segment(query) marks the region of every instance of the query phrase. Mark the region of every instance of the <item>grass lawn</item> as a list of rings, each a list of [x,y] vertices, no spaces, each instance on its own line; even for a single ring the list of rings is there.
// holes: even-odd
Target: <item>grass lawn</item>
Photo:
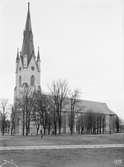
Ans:
[[[0,151],[0,162],[5,159],[11,161],[9,160],[13,160],[19,167],[119,167],[121,166],[117,166],[115,163],[116,160],[122,160],[122,164],[124,161],[124,149],[122,148],[109,148],[105,149],[76,149],[56,150],[39,150],[19,151]]]
[[[80,144],[114,144],[124,144],[124,133],[119,133],[121,134],[114,134],[108,135],[110,134],[98,135],[75,135],[71,136],[69,135],[63,136],[65,135],[57,136],[44,136],[44,137],[41,141],[40,136],[30,136],[26,137],[20,136],[3,136],[5,137],[0,136],[0,146],[25,146],[42,145],[58,145],[73,144],[71,145]]]
[[[121,167],[114,163],[117,159],[117,162],[121,160],[123,163],[123,167],[124,165],[124,148],[100,148],[98,149],[94,148],[92,149],[77,149],[47,150],[21,150],[11,151],[13,150],[7,151],[0,151],[0,165],[3,161],[4,160],[9,160],[7,161],[13,160],[18,166],[19,167]],[[45,136],[41,141],[40,136],[30,136],[26,137],[20,136],[3,136],[5,137],[0,136],[0,146],[22,146],[53,145],[63,145],[67,144],[71,145],[80,144],[113,144],[124,144],[124,134],[107,134],[103,135],[81,135],[83,136],[75,135],[71,136],[69,135],[63,136],[65,135],[57,136]]]

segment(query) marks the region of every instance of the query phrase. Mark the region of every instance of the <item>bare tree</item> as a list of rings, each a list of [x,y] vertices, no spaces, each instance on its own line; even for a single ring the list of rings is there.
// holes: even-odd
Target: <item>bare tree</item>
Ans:
[[[16,111],[15,107],[17,106],[12,106],[11,115],[11,128],[10,126],[11,130],[10,128],[11,132],[11,136],[12,135],[15,133],[15,129],[16,119]]]
[[[84,117],[85,119],[84,114],[82,114],[78,117],[77,122],[77,130],[79,134],[83,134],[84,133],[85,123],[84,121],[86,120],[84,119]]]
[[[22,111],[22,116],[23,132],[23,137],[26,133],[26,137],[30,132],[30,127],[31,115],[33,112],[35,100],[33,99],[35,98],[34,93],[35,91],[28,87],[25,87],[22,93],[22,97],[21,98],[16,100],[17,111],[18,109]]]
[[[33,111],[33,121],[35,122],[36,132],[37,130],[36,134],[38,135],[38,134],[40,127],[40,119],[39,110],[37,110],[37,106],[35,106],[35,109]]]
[[[3,99],[2,98],[1,103],[2,110],[0,114],[1,118],[1,130],[3,137],[4,135],[6,126],[7,116],[6,108],[8,100],[7,99]]]
[[[83,133],[94,134],[99,134],[104,133],[105,127],[105,114],[101,113],[94,112],[90,109],[88,109],[86,113],[80,115],[78,118],[77,125],[78,123],[78,129],[79,133]]]
[[[44,113],[43,108],[43,97],[41,91],[40,90],[36,92],[35,93],[35,102],[34,106],[35,104],[35,109],[33,111],[33,116],[34,114],[33,118],[34,117],[35,124],[37,131],[37,135],[40,127],[41,126],[43,125],[43,111]]]
[[[59,134],[61,134],[62,116],[61,117],[62,111],[62,107],[63,109],[64,102],[67,96],[68,92],[68,85],[66,81],[58,80],[60,81],[54,81],[51,86],[50,91],[51,96],[54,107],[54,127],[55,133],[56,135],[57,127],[57,122],[58,124]]]
[[[49,103],[48,96],[42,93],[41,90],[37,90],[39,91],[35,92],[35,101],[33,113],[34,117],[33,115],[35,123],[37,130],[37,135],[40,127],[40,126],[43,127],[44,131],[44,135],[46,134],[46,130],[48,126],[48,109]]]
[[[70,93],[70,98],[69,96],[70,104],[70,110],[71,108],[70,112],[71,111],[69,115],[69,126],[71,134],[72,135],[73,134],[75,119],[75,113],[77,109],[77,104],[79,101],[79,91],[78,90],[74,90],[74,91]]]

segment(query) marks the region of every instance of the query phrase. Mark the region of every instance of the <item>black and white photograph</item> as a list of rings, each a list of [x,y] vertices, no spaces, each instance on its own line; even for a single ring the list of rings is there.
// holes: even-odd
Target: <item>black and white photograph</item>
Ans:
[[[0,0],[0,167],[124,167],[124,0],[28,0],[12,0]]]

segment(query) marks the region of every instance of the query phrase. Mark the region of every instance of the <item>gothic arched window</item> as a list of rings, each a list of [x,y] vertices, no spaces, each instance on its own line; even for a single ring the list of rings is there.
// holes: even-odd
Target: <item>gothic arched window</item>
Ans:
[[[35,84],[35,79],[34,75],[32,75],[30,81],[31,86],[34,86]]]
[[[21,86],[22,82],[21,84],[22,80],[21,82],[21,76],[19,76],[19,86]]]

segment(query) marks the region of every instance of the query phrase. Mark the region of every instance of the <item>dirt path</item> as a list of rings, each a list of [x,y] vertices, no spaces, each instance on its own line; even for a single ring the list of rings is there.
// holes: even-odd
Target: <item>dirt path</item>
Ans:
[[[89,149],[98,148],[96,149],[101,148],[123,148],[124,146],[124,144],[103,144],[99,145],[50,145],[34,146],[12,146],[0,147],[0,151],[7,150],[38,150],[42,149],[40,150],[45,149],[45,150],[50,149],[50,150],[53,149],[77,149],[81,148],[84,149],[82,148],[86,149],[91,148]]]

